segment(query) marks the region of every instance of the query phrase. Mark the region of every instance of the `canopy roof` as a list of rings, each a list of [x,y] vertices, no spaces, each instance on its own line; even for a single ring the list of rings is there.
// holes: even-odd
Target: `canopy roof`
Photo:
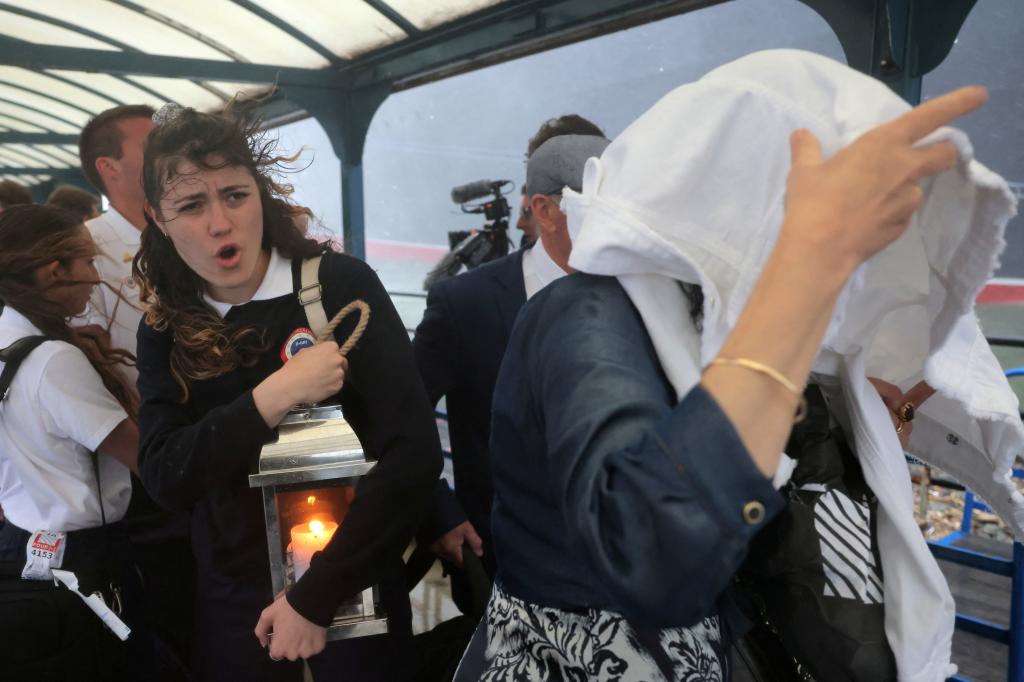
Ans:
[[[5,175],[31,185],[49,179],[42,169],[68,169],[78,166],[77,133],[91,116],[114,105],[143,103],[158,107],[169,100],[205,110],[217,109],[237,93],[267,88],[274,80],[273,70],[254,68],[246,82],[215,78],[180,78],[152,74],[154,62],[136,74],[77,71],[72,62],[40,47],[49,46],[121,53],[118,57],[168,57],[243,65],[260,64],[307,70],[334,70],[373,50],[405,40],[496,4],[501,0],[392,0],[388,3],[341,0],[294,2],[287,0],[137,0],[5,0],[0,7],[0,62],[14,65],[0,65],[0,133],[30,133],[6,136],[0,150],[0,167]],[[45,68],[37,69],[27,59],[12,58],[14,52],[27,52]]]
[[[526,2],[491,0],[151,0],[1,0],[0,5],[0,177],[34,185],[56,177],[74,179],[78,164],[77,134],[87,120],[100,111],[121,104],[145,103],[157,107],[169,101],[206,110],[220,109],[234,94],[265,90],[274,84],[345,90],[387,79],[393,89],[443,63],[447,65],[508,41],[510,31],[528,39],[544,22],[559,30],[601,20],[621,22],[630,13],[638,21],[710,2]],[[268,111],[279,116],[296,113],[302,106],[280,102]],[[557,6],[564,10],[561,21],[545,22],[544,9]],[[462,40],[461,49],[452,50],[452,39]],[[500,22],[505,30],[489,30]],[[589,34],[601,31],[595,24]]]

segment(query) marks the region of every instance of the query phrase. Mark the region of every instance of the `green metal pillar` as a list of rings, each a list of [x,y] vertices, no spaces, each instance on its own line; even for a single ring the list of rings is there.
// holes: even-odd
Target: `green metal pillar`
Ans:
[[[52,191],[59,185],[71,185],[89,192],[99,197],[100,193],[90,184],[83,173],[77,168],[65,170],[63,174],[53,176],[50,180],[41,183],[32,188],[33,196],[36,203],[44,203]]]
[[[335,153],[341,161],[341,187],[344,245],[346,253],[365,260],[365,209],[362,156],[367,132],[375,112],[391,92],[391,83],[381,83],[368,88],[349,91],[289,86],[283,89],[286,97],[314,116],[324,129],[331,141]]]
[[[357,163],[351,163],[349,157],[343,157],[341,163],[341,184],[343,231],[343,241],[345,252],[362,260],[366,260],[366,235],[363,172],[361,157]]]
[[[967,16],[974,7],[976,0],[949,0],[942,2],[927,0],[800,0],[821,15],[834,31],[842,46],[849,66],[878,78],[911,104],[920,102],[922,77],[939,65],[948,54]]]

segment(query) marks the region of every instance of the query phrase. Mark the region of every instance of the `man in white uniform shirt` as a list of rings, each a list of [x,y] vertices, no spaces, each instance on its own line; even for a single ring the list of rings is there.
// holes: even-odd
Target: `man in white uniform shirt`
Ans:
[[[142,181],[143,144],[153,125],[151,118],[155,110],[145,105],[125,105],[106,110],[88,122],[80,134],[79,151],[82,170],[91,184],[109,199],[110,206],[107,212],[85,223],[99,250],[96,267],[104,284],[95,289],[87,321],[110,331],[110,345],[135,353],[137,328],[142,315],[138,288],[131,277],[132,261],[140,245],[141,230],[145,227],[144,200]],[[137,375],[134,368],[127,368],[133,387]]]
[[[109,330],[110,346],[136,353],[136,333],[143,313],[139,298],[139,288],[132,278],[132,262],[140,246],[141,231],[146,225],[142,184],[143,143],[154,126],[151,118],[155,110],[145,105],[125,105],[104,111],[88,122],[80,134],[79,152],[82,169],[90,183],[110,200],[109,211],[85,223],[99,251],[95,264],[103,283],[94,290],[87,322]],[[126,520],[146,589],[145,594],[147,623],[161,642],[154,653],[161,680],[187,680],[193,615],[193,597],[195,589],[195,568],[187,535],[187,518],[171,515],[156,506],[135,477],[131,503]],[[133,387],[137,376],[135,368],[124,368]]]
[[[430,400],[436,405],[442,396],[446,396],[455,488],[454,497],[443,480],[439,482],[434,504],[417,537],[442,558],[460,564],[462,543],[467,541],[479,556],[492,580],[497,566],[489,540],[492,494],[488,448],[491,401],[497,374],[516,315],[526,300],[549,283],[570,272],[568,262],[571,245],[565,216],[559,210],[560,194],[565,185],[580,192],[586,159],[600,155],[610,141],[601,136],[562,134],[539,145],[527,163],[527,184],[531,208],[539,229],[539,238],[532,248],[520,250],[455,277],[439,281],[429,290],[426,311],[413,340],[414,354]],[[453,573],[453,596],[460,609],[468,615],[476,608],[460,573]]]

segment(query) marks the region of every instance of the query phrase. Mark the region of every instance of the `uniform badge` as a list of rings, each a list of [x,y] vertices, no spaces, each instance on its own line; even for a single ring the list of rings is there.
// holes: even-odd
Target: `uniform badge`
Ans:
[[[311,329],[304,327],[300,327],[291,333],[281,350],[281,356],[282,362],[286,362],[302,349],[315,345],[315,337]]]

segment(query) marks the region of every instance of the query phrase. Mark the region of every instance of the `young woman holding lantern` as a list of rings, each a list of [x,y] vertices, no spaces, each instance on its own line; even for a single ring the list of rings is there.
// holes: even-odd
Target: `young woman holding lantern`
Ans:
[[[156,117],[158,124],[147,140],[144,164],[147,222],[134,268],[148,309],[139,333],[140,469],[143,480],[157,502],[192,513],[192,543],[200,571],[195,671],[199,679],[299,680],[302,674],[298,659],[307,658],[315,675],[336,679],[405,680],[412,657],[409,607],[400,556],[412,536],[440,469],[440,448],[432,413],[414,365],[406,332],[379,280],[367,265],[306,237],[298,225],[311,213],[284,200],[290,190],[269,176],[285,158],[273,155],[273,146],[230,114],[212,115],[167,105]],[[310,564],[285,595],[272,595],[261,493],[246,482],[262,449],[293,405],[330,400],[339,401],[369,458],[376,460],[323,551],[304,553]],[[302,261],[319,256],[323,304],[330,315],[357,298],[368,303],[373,315],[359,343],[344,358],[333,341],[315,344],[298,297]],[[388,634],[326,643],[326,629],[339,602],[375,584],[389,617]],[[343,342],[356,324],[352,315],[334,333]],[[292,533],[295,556],[310,548]]]

